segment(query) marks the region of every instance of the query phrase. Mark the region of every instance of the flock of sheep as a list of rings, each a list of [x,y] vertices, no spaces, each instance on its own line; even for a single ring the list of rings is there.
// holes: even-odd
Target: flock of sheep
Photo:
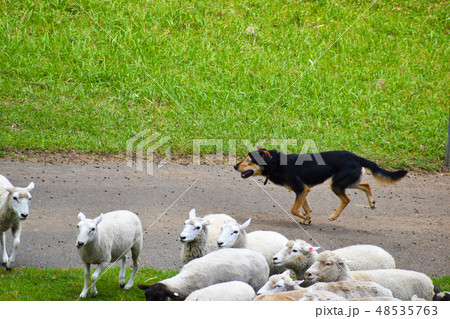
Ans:
[[[202,217],[196,216],[196,210],[192,209],[180,235],[180,240],[183,244],[181,260],[184,265],[178,275],[151,285],[138,285],[145,293],[146,300],[185,300],[189,301],[206,300],[224,300],[228,301],[249,300],[450,300],[450,293],[442,292],[438,286],[434,287],[430,278],[423,273],[395,268],[395,259],[382,248],[371,245],[355,245],[331,251],[316,252],[321,247],[315,247],[300,239],[290,240],[277,232],[261,231],[245,232],[251,220],[240,224],[233,218],[225,214],[212,214]],[[123,263],[119,275],[119,285],[125,289],[132,289],[138,268],[143,236],[142,225],[138,216],[133,212],[122,210],[103,214],[93,219],[86,218],[85,214],[79,213],[78,232],[76,246],[85,267],[84,287],[79,297],[84,298],[88,295],[91,265],[98,265],[91,277],[91,293],[94,297],[98,293],[95,283],[101,273],[110,263],[120,259]],[[8,269],[12,269],[20,241],[21,221],[28,217],[33,183],[24,188],[14,187],[4,176],[0,175],[0,227],[2,250],[2,264]],[[130,250],[133,262],[133,273],[125,285],[125,270],[127,254]],[[10,258],[6,252],[5,233],[8,229],[12,230],[14,241]],[[295,274],[297,280],[292,280],[291,271]]]

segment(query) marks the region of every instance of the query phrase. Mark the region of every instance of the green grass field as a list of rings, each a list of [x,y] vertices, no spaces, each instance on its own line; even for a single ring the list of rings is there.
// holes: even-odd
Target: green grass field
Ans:
[[[318,150],[346,149],[375,160],[386,166],[435,171],[442,169],[445,155],[448,115],[449,77],[448,4],[441,1],[326,1],[220,1],[73,0],[1,0],[0,8],[0,157],[22,150],[66,151],[71,149],[89,153],[107,152],[116,154],[125,151],[127,140],[146,129],[168,138],[172,154],[192,154],[194,139],[222,139],[224,154],[234,149],[230,141],[235,141],[238,156],[245,154],[248,145],[277,146],[271,140],[294,139],[297,145],[288,147],[289,152],[301,152],[307,140],[312,140]],[[202,154],[215,152],[215,147],[203,147]]]
[[[49,268],[45,269],[27,268],[17,268],[10,272],[0,269],[0,301],[72,301],[77,300],[83,288],[84,270],[79,268],[63,269],[57,269]],[[87,298],[81,300],[114,301],[140,301],[145,300],[144,292],[137,287],[137,283],[151,284],[163,279],[171,277],[177,274],[177,271],[162,271],[146,268],[140,268],[135,279],[135,286],[127,292],[119,287],[118,281],[119,267],[114,267],[104,272],[97,282],[98,295],[93,298],[88,294]],[[434,283],[439,285],[443,291],[450,291],[450,276],[445,276],[441,278],[432,278]],[[127,269],[127,281],[132,269]]]

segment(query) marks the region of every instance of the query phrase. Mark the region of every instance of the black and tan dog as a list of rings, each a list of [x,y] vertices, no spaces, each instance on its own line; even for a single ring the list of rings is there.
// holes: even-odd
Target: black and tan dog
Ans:
[[[320,184],[331,177],[331,190],[342,200],[340,205],[329,218],[329,220],[336,220],[350,201],[344,190],[348,188],[363,190],[368,198],[370,208],[375,208],[375,202],[368,183],[359,183],[365,167],[373,173],[374,178],[382,182],[393,183],[401,179],[407,174],[407,170],[389,171],[381,168],[373,162],[347,151],[333,151],[310,154],[286,154],[273,150],[268,150],[262,147],[257,150],[248,153],[244,160],[233,167],[241,173],[241,177],[246,178],[253,176],[266,176],[265,185],[268,179],[275,184],[283,186],[296,193],[296,199],[291,209],[291,213],[301,218],[301,224],[311,224],[311,208],[306,197],[313,186]],[[305,215],[298,210],[303,207]]]

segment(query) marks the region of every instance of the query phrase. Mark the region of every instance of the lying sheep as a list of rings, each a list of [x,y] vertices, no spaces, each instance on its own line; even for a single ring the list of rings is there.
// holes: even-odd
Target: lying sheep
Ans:
[[[353,245],[350,246],[334,250],[339,256],[345,259],[349,259],[348,268],[352,270],[388,269],[395,268],[395,260],[388,252],[378,246],[370,245]],[[305,271],[313,264],[318,254],[317,251],[318,247],[314,247],[302,240],[298,239],[293,241],[288,241],[285,246],[278,253],[273,256],[273,261],[274,265],[282,265],[294,271],[296,275],[297,279],[303,279]]]
[[[189,213],[189,218],[184,223],[184,228],[180,235],[180,240],[183,244],[182,249],[182,263],[185,264],[192,260],[203,256],[210,252],[218,249],[217,240],[221,232],[221,227],[225,220],[235,220],[226,214],[211,214],[204,217],[196,217],[196,210],[192,209]]]
[[[141,222],[139,218],[135,213],[124,210],[120,210],[102,214],[94,219],[87,219],[84,213],[79,212],[78,217],[80,221],[77,226],[78,232],[76,247],[78,248],[78,252],[85,266],[85,273],[84,286],[79,298],[85,298],[88,292],[88,282],[90,274],[90,264],[97,264],[98,266],[91,278],[92,283],[91,292],[92,296],[96,296],[98,292],[95,284],[101,272],[112,262],[121,259],[122,263],[119,275],[119,282],[120,286],[127,290],[132,288],[135,276],[138,269],[139,257],[142,246],[143,234]],[[127,257],[126,255],[130,248],[132,253],[133,269],[131,276],[127,284],[125,286],[125,270]]]
[[[305,280],[310,283],[321,282],[328,282],[354,280],[373,281],[392,291],[393,297],[409,301],[415,293],[420,298],[427,300],[431,300],[433,296],[433,285],[431,279],[423,273],[413,271],[397,269],[381,269],[362,271],[350,271],[346,265],[348,261],[340,257],[335,252],[325,251],[318,255],[314,264],[309,268],[305,274]]]
[[[254,289],[249,285],[243,282],[239,281],[231,281],[229,282],[219,283],[208,287],[197,290],[191,293],[184,301],[250,301],[254,299],[256,295]]]
[[[145,296],[147,301],[165,301],[169,299],[178,300],[184,300],[188,295],[197,290],[219,283],[231,281],[241,281],[248,284],[256,291],[262,287],[267,280],[269,275],[269,269],[265,258],[258,252],[247,249],[221,249],[223,250],[214,251],[202,257],[195,259],[183,266],[178,275],[168,279],[165,279],[153,285],[137,285],[140,289],[145,290]]]
[[[390,290],[374,282],[355,280],[351,280],[349,281],[327,282],[318,282],[308,288],[306,294],[299,300],[304,301],[312,301],[335,300],[341,300],[361,298],[388,297],[392,298],[393,296]]]
[[[18,248],[20,244],[21,227],[21,221],[26,220],[29,215],[29,204],[32,197],[30,193],[34,188],[34,183],[32,182],[25,188],[14,187],[8,179],[2,175],[0,175],[0,228],[2,252],[2,256],[1,265],[6,267],[7,270],[11,270],[14,264]],[[13,237],[13,248],[10,257],[8,257],[6,246],[6,230],[11,229]]]
[[[270,274],[278,274],[284,271],[286,268],[278,265],[274,265],[273,260],[273,255],[286,245],[288,239],[284,236],[276,232],[270,231],[254,231],[248,234],[244,231],[249,225],[252,219],[249,219],[240,226],[236,221],[228,220],[223,224],[221,234],[217,242],[218,246],[221,248],[227,247],[228,248],[246,248],[257,251],[263,254],[267,261],[270,270]]]
[[[270,293],[258,295],[254,300],[255,301],[297,301],[304,296],[307,291],[306,287],[301,289],[299,290],[286,291],[284,292]]]
[[[263,294],[280,292],[296,290],[301,290],[300,284],[303,280],[299,281],[297,280],[293,280],[290,276],[290,271],[289,269],[281,274],[276,274],[271,276],[265,285],[258,291],[257,295]]]

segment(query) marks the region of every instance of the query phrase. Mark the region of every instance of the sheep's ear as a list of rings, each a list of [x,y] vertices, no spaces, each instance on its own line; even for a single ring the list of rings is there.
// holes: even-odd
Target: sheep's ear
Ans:
[[[312,246],[312,251],[317,251],[320,247],[321,246]]]
[[[28,192],[29,191],[33,190],[35,186],[34,182],[32,182],[25,188]]]
[[[102,221],[103,217],[103,213],[101,213],[100,216],[97,217],[95,221],[95,224],[96,226]]]
[[[192,219],[196,217],[196,209],[194,208],[190,210],[189,214],[189,218]]]
[[[3,186],[5,187],[3,187],[8,193],[12,193],[14,191],[14,187]]]
[[[283,275],[290,276],[290,269],[288,269],[286,270],[281,274]]]
[[[213,220],[209,219],[205,219],[207,220],[202,220],[201,222],[202,226],[207,226],[211,224]]]
[[[435,285],[434,287],[434,291],[436,295],[437,294],[441,293],[441,289],[439,285]]]
[[[78,218],[80,221],[85,219],[86,217],[86,215],[82,212],[81,211],[78,215]]]
[[[303,278],[302,280],[295,280],[294,283],[298,285],[299,285],[304,282]]]
[[[242,230],[246,229],[249,225],[251,221],[251,218],[248,219],[248,220],[241,225],[239,226],[240,230]]]
[[[138,288],[145,291],[146,290],[152,286],[148,285],[138,284]]]

